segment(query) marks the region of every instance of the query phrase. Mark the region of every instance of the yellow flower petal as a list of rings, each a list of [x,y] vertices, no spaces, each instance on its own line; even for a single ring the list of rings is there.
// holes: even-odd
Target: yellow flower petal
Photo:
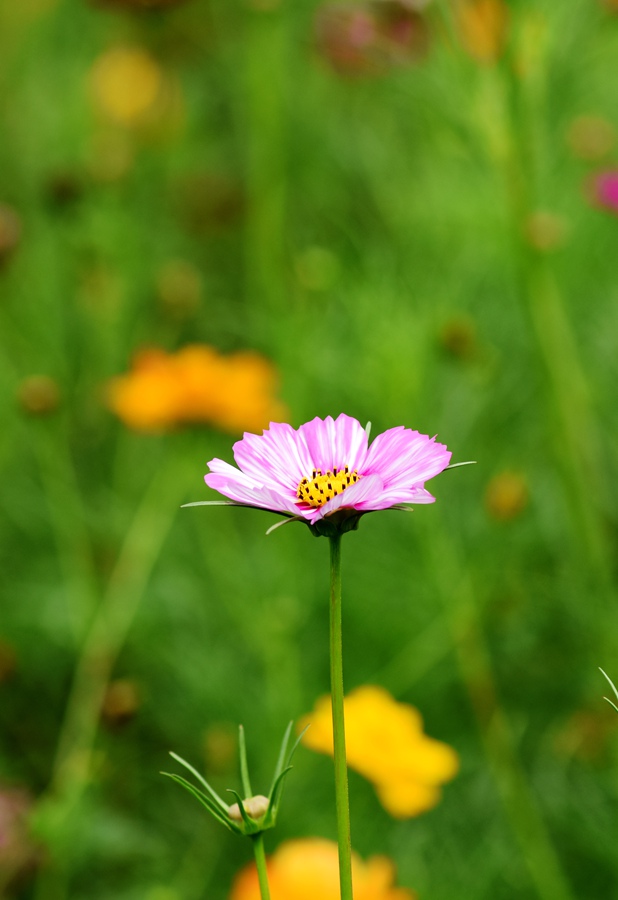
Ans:
[[[374,783],[385,808],[394,815],[400,817],[415,815],[435,805],[440,796],[435,787],[453,778],[458,769],[458,756],[450,746],[424,735],[422,719],[418,711],[409,705],[396,702],[384,688],[372,686],[363,686],[351,692],[344,700],[346,724],[346,747],[349,766]],[[303,718],[298,727],[311,726],[303,738],[303,743],[311,749],[333,755],[333,745],[330,697],[324,696],[317,701],[313,713]],[[397,789],[402,790],[401,800],[394,799]]]
[[[339,900],[339,874],[337,845],[333,842],[319,838],[306,838],[284,842],[267,862],[271,896],[271,900]],[[392,887],[396,872],[393,863],[385,857],[373,857],[365,863],[356,853],[352,853],[352,870],[355,900],[414,900],[415,896],[409,889]],[[229,900],[260,900],[260,892],[255,865],[251,864],[239,873],[235,880]]]

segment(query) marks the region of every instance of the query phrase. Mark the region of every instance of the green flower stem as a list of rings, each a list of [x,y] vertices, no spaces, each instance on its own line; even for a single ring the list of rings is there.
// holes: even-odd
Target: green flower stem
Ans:
[[[270,895],[264,845],[263,832],[258,832],[252,839],[256,866],[257,870],[260,889],[261,900],[270,900]]]
[[[330,664],[334,751],[336,805],[339,858],[341,900],[353,900],[351,865],[351,842],[348,783],[345,742],[341,607],[341,535],[329,537],[331,570],[330,587]]]

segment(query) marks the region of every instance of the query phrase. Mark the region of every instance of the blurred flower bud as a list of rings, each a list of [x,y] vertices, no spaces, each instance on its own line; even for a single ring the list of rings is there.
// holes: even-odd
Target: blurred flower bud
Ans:
[[[164,88],[164,74],[157,61],[146,50],[136,47],[114,47],[104,52],[95,62],[90,73],[91,87],[95,101],[100,111],[112,121],[125,126],[141,125],[160,101]]]
[[[0,267],[7,261],[16,249],[19,244],[22,233],[22,226],[20,218],[14,209],[4,204],[0,204]]]
[[[170,260],[158,272],[156,278],[156,288],[162,310],[173,319],[183,320],[197,312],[200,306],[202,290],[202,280],[198,269],[189,262],[182,260]]]
[[[558,248],[564,244],[567,233],[567,224],[563,218],[550,212],[540,210],[530,214],[526,222],[525,229],[525,235],[529,244],[535,249],[541,252],[548,252]]]
[[[126,134],[120,131],[106,130],[95,133],[88,151],[88,170],[93,180],[101,182],[113,182],[121,179],[129,173],[134,161],[134,152],[132,142]]]
[[[243,801],[243,806],[244,810],[250,818],[257,820],[261,819],[266,813],[269,806],[269,799],[263,795],[256,795]],[[243,819],[238,802],[229,807],[229,815],[231,819],[240,823]]]
[[[618,214],[618,169],[614,169],[598,173],[589,181],[588,189],[592,202],[601,207],[614,213]]]
[[[35,866],[40,854],[29,832],[28,823],[28,816],[33,806],[32,797],[24,790],[0,785],[0,885],[5,886],[13,884]]]
[[[9,679],[14,672],[16,667],[16,653],[12,646],[0,638],[0,685]]]
[[[59,210],[64,210],[73,206],[81,198],[83,191],[83,186],[78,176],[74,173],[70,171],[60,171],[51,175],[48,179],[44,189],[45,197],[50,207]]]
[[[597,711],[582,709],[574,712],[554,737],[554,748],[558,755],[568,758],[576,757],[587,763],[597,762],[604,757],[607,752],[609,743],[616,732],[617,727],[615,717],[608,715],[602,715]]]
[[[348,75],[376,74],[396,64],[415,62],[425,57],[429,43],[429,35],[425,20],[418,10],[419,4],[410,0],[367,0],[354,6],[348,3],[335,3],[325,5],[318,10],[316,21],[316,38],[318,50],[337,72]]]
[[[23,380],[19,386],[17,394],[19,403],[23,411],[34,416],[45,416],[56,411],[60,403],[60,392],[57,384],[51,377],[43,375],[33,375]]]
[[[526,479],[521,473],[505,471],[494,476],[488,484],[485,495],[485,508],[490,517],[501,522],[509,521],[520,515],[528,505],[529,493]]]
[[[459,34],[464,49],[475,59],[479,62],[487,64],[494,63],[501,57],[506,41],[509,19],[509,13],[507,5],[501,0],[460,0],[457,17]]]
[[[233,770],[236,764],[238,745],[236,728],[229,723],[214,723],[206,730],[203,740],[206,772],[213,775],[222,775],[227,774]]]
[[[106,724],[111,727],[121,727],[133,719],[140,706],[140,694],[139,689],[135,681],[123,678],[112,681],[108,686],[102,706],[102,715]]]
[[[244,212],[245,200],[239,183],[225,174],[213,173],[201,173],[188,176],[174,185],[173,190],[180,214],[188,230],[199,235],[208,235],[228,228],[237,224]]]
[[[186,0],[91,0],[92,4],[98,6],[121,9],[138,12],[152,10],[158,10],[178,6],[188,1]]]
[[[326,290],[332,286],[336,280],[339,270],[339,263],[337,257],[329,250],[323,247],[313,246],[306,249],[296,258],[295,269],[298,281],[302,288],[313,291],[321,291]]]
[[[567,132],[567,140],[571,150],[576,157],[585,161],[593,162],[603,159],[613,150],[616,142],[616,135],[615,130],[611,123],[600,116],[588,115],[582,115],[572,121]]]
[[[478,350],[477,334],[474,322],[468,318],[461,316],[455,316],[443,324],[439,337],[440,344],[449,355],[460,360],[469,360],[475,356]]]

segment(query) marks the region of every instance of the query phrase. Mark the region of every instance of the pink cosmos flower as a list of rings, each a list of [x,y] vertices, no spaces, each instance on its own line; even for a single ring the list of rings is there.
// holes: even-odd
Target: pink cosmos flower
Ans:
[[[402,504],[434,502],[435,498],[424,488],[424,483],[448,467],[451,455],[446,446],[423,434],[401,426],[380,433],[369,446],[367,432],[356,419],[342,413],[336,420],[316,418],[296,430],[287,424],[273,423],[260,435],[246,433],[233,447],[237,468],[217,458],[207,463],[210,471],[204,478],[207,484],[231,500],[232,504],[265,509],[308,524],[314,533],[327,535],[356,528],[361,514],[389,508],[406,509]]]

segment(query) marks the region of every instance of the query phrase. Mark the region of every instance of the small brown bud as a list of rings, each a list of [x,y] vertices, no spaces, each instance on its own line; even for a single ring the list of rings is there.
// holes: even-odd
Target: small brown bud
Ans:
[[[107,724],[111,726],[122,726],[132,719],[140,706],[140,700],[139,689],[135,682],[129,679],[116,679],[109,684],[102,707],[102,715]]]
[[[22,231],[22,227],[21,220],[17,213],[8,205],[0,204],[0,266],[5,263],[16,249],[20,242]]]
[[[529,494],[526,479],[521,473],[505,471],[494,476],[488,484],[485,495],[485,506],[488,513],[495,520],[503,522],[509,521],[521,514],[528,504]]]
[[[156,282],[157,292],[164,312],[173,318],[182,320],[195,313],[199,309],[202,291],[202,281],[199,271],[189,262],[182,260],[169,260],[157,274]]]
[[[56,411],[60,402],[60,392],[57,384],[51,377],[43,375],[33,375],[23,380],[18,389],[17,395],[19,403],[23,411],[34,416],[43,416],[48,415]]]
[[[535,249],[541,252],[547,252],[559,248],[565,241],[568,226],[563,218],[550,212],[540,210],[533,213],[528,217],[525,228],[526,237],[530,245]]]
[[[474,322],[462,316],[450,318],[442,327],[439,337],[440,343],[444,349],[450,356],[463,360],[469,360],[474,356],[478,348],[477,343],[476,328]]]

